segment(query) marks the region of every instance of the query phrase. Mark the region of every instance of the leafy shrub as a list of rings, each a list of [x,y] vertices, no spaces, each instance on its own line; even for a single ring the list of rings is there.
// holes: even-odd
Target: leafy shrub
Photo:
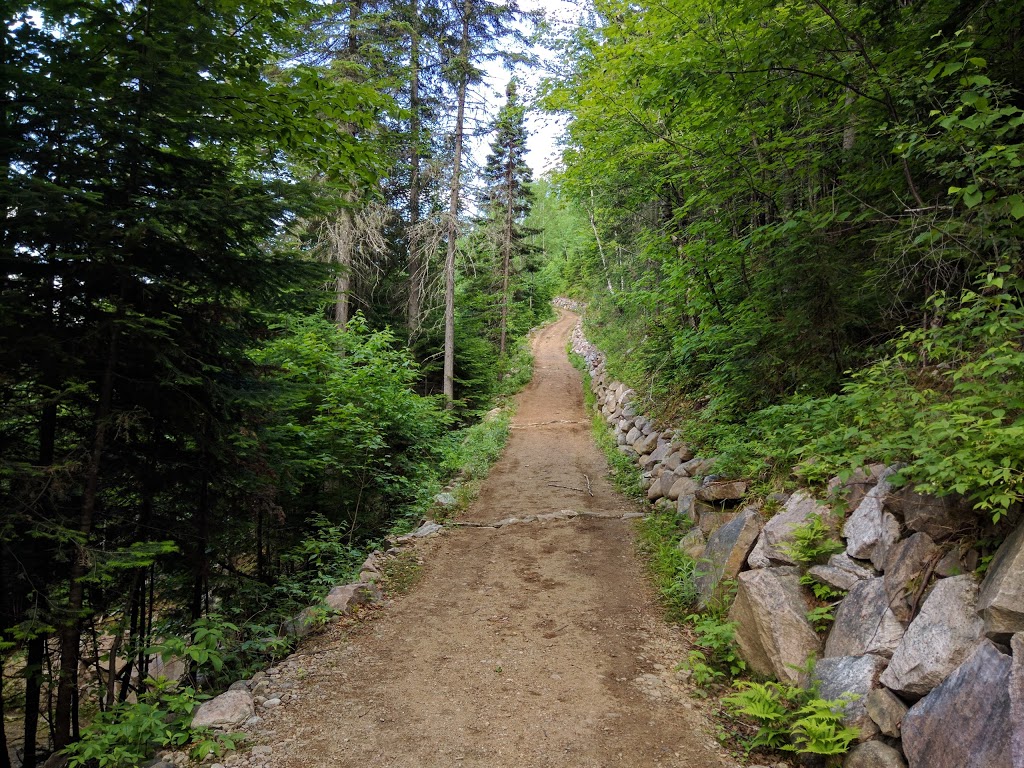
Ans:
[[[200,760],[234,748],[235,737],[191,727],[191,719],[201,698],[192,687],[182,687],[163,678],[149,678],[146,682],[148,689],[137,702],[118,704],[99,714],[83,729],[82,738],[65,749],[70,768],[85,766],[92,768],[128,768],[138,765],[160,748],[189,749],[193,757]]]
[[[840,395],[827,398],[799,400],[761,412],[757,418],[775,457],[784,462],[816,456],[813,480],[876,461],[907,464],[891,481],[912,483],[919,491],[940,495],[963,494],[996,522],[1024,497],[1024,374],[1024,281],[1000,267],[983,280],[976,290],[965,291],[955,300],[941,293],[933,296],[929,304],[938,320],[927,328],[909,330],[892,344],[888,356],[853,376]]]
[[[276,394],[272,417],[261,423],[255,437],[242,433],[238,438],[248,463],[273,469],[255,479],[267,486],[263,492],[286,512],[299,511],[312,525],[325,518],[330,525],[343,526],[350,542],[387,532],[396,508],[413,500],[422,484],[436,471],[440,438],[451,421],[437,399],[415,394],[418,370],[407,350],[401,349],[391,331],[372,331],[359,314],[350,320],[345,331],[318,317],[286,318],[277,336],[250,356],[266,373],[267,384]]]
[[[722,621],[719,617],[712,615],[692,614],[686,618],[692,625],[697,636],[695,649],[690,651],[685,666],[691,670],[693,681],[700,686],[704,686],[727,675],[733,677],[742,674],[746,669],[746,664],[740,656],[735,643],[735,623]]]

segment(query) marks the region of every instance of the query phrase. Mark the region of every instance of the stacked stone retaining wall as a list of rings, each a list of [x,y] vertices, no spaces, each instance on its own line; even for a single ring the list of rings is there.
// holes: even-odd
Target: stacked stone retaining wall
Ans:
[[[835,477],[824,500],[805,489],[774,500],[779,508],[772,516],[747,499],[747,482],[715,475],[715,458],[697,454],[675,429],[659,427],[640,411],[632,389],[608,375],[605,358],[576,326],[571,349],[585,359],[597,405],[615,435],[619,450],[638,461],[651,504],[687,518],[693,527],[678,545],[704,564],[697,585],[700,607],[712,609],[732,597],[728,617],[737,623],[736,643],[752,672],[807,686],[807,660],[814,657],[813,675],[823,699],[855,694],[844,720],[860,729],[860,741],[844,760],[847,768],[1024,768],[1024,523],[995,530],[961,499],[923,495],[888,482],[898,468],[875,465],[844,482]],[[793,558],[794,531],[815,516],[829,526],[842,549],[823,562],[809,566]],[[828,633],[819,633],[807,616],[812,607],[823,605],[810,591],[811,581],[827,586],[836,593],[834,620]],[[983,572],[975,542],[994,535],[1006,537]]]

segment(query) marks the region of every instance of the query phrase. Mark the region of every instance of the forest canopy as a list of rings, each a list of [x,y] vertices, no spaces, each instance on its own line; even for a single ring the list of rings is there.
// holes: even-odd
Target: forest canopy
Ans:
[[[475,94],[484,61],[511,56],[529,21],[515,6],[481,0],[319,3],[296,0],[53,1],[5,5],[0,149],[4,211],[0,244],[0,768],[10,765],[9,745],[30,766],[79,740],[90,720],[107,733],[139,731],[138,744],[74,748],[81,763],[133,764],[167,734],[142,715],[160,711],[185,728],[196,696],[222,686],[287,650],[289,621],[353,571],[384,536],[415,526],[446,482],[493,454],[508,420],[476,425],[479,416],[530,374],[522,335],[550,313],[550,286],[512,273],[500,327],[473,249],[472,184],[460,189],[455,136],[490,129],[455,114],[455,93]],[[181,686],[153,680],[163,654],[188,661]],[[445,308],[445,276],[459,289]],[[453,337],[445,339],[445,309],[452,314]],[[444,276],[446,250],[457,256]]]
[[[1022,8],[1019,2],[913,2],[821,0],[697,2],[597,2],[595,20],[562,43],[567,72],[550,81],[546,105],[570,117],[561,185],[592,222],[594,245],[566,270],[594,300],[588,315],[596,340],[608,350],[616,373],[647,393],[670,417],[686,419],[689,439],[723,453],[724,469],[769,480],[805,458],[816,462],[808,475],[818,479],[874,461],[909,463],[901,477],[933,492],[966,494],[997,520],[1024,498],[1022,304],[1021,234],[1024,227]]]

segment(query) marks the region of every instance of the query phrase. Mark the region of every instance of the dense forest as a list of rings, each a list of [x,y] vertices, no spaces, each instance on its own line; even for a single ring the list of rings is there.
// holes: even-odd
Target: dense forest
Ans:
[[[530,375],[523,337],[550,314],[550,299],[559,290],[586,301],[588,334],[608,352],[610,367],[700,447],[721,457],[718,471],[758,479],[762,492],[787,481],[794,464],[810,483],[873,461],[906,463],[900,477],[932,492],[965,494],[991,519],[1016,514],[1024,495],[1024,275],[1019,247],[1024,221],[1024,5],[1006,0],[671,0],[655,3],[596,0],[567,31],[557,32],[512,4],[467,0],[305,2],[301,0],[41,0],[5,7],[0,154],[3,163],[0,273],[0,768],[10,768],[9,744],[27,767],[103,733],[110,765],[135,764],[115,739],[188,742],[187,716],[201,691],[214,691],[288,649],[282,625],[358,566],[367,548],[417,522],[478,442],[498,444],[477,419]],[[539,107],[567,119],[560,169],[535,181],[524,159],[529,88],[511,77],[496,116],[480,118],[486,64],[527,65],[534,34],[554,52]],[[178,687],[158,680],[162,654],[188,661]],[[483,135],[488,158],[476,164],[468,145]]]
[[[672,0],[658,3],[599,2],[591,23],[562,40],[560,71],[549,81],[546,105],[570,116],[560,187],[576,208],[576,230],[590,239],[560,267],[589,303],[589,335],[606,350],[614,373],[648,396],[666,421],[683,425],[688,440],[723,457],[718,471],[760,479],[764,492],[787,479],[794,464],[810,482],[874,461],[906,463],[899,477],[932,492],[964,494],[996,521],[1017,509],[1024,498],[1024,279],[1020,240],[1024,227],[1024,6],[985,0],[799,0],[795,2]]]
[[[9,745],[27,767],[81,739],[90,721],[145,750],[155,741],[191,738],[164,726],[169,712],[184,729],[198,689],[212,692],[288,649],[282,625],[361,564],[366,548],[414,524],[473,450],[493,450],[497,435],[479,433],[477,416],[529,376],[523,334],[550,313],[551,286],[526,239],[532,178],[522,161],[524,111],[513,84],[496,126],[478,108],[484,63],[519,58],[533,19],[512,6],[479,0],[321,3],[254,0],[43,2],[5,5],[2,110],[3,217],[0,280],[0,768],[10,767]],[[479,176],[463,141],[469,134],[490,136],[492,160]],[[162,654],[188,661],[182,687],[157,682]],[[107,765],[135,764],[117,739],[99,748]]]

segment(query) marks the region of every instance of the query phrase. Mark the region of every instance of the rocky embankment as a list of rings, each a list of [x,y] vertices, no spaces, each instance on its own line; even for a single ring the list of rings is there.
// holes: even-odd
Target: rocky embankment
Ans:
[[[632,390],[608,376],[603,355],[576,328],[571,348],[586,360],[598,406],[616,437],[619,450],[635,459],[643,471],[649,502],[687,518],[694,526],[679,546],[704,564],[697,586],[700,607],[714,607],[735,588],[728,619],[737,622],[736,642],[751,671],[805,686],[808,658],[817,658],[813,671],[822,698],[837,699],[845,693],[857,696],[846,708],[845,722],[860,728],[860,741],[844,760],[847,768],[1024,768],[1024,523],[995,529],[961,500],[923,495],[888,482],[897,467],[873,466],[844,482],[835,477],[824,500],[805,490],[772,499],[773,514],[746,500],[746,482],[714,475],[714,457],[699,457],[673,429],[660,429],[639,411]],[[796,534],[818,519],[843,549],[810,568],[795,557]],[[824,605],[810,591],[813,584],[824,585],[834,596],[834,619],[827,633],[818,633],[807,613]],[[980,569],[978,541],[1006,537],[985,569]]]

